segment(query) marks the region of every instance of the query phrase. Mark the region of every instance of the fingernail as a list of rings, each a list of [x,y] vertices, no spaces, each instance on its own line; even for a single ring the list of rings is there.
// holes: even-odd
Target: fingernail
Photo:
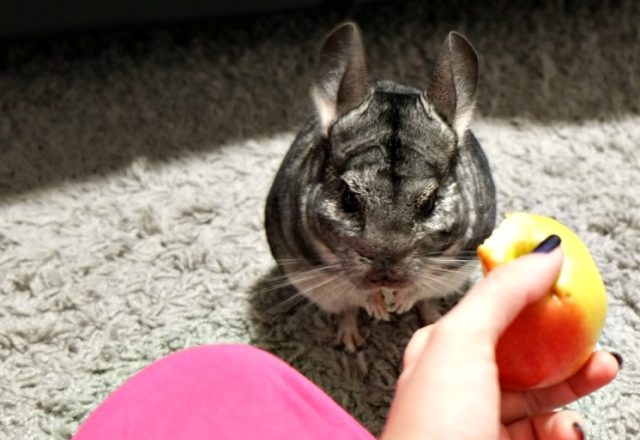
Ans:
[[[549,253],[560,245],[561,241],[560,237],[554,234],[544,239],[544,240],[533,249],[532,253]]]
[[[620,369],[622,369],[623,365],[623,359],[621,355],[619,353],[615,352],[610,352],[610,353],[616,360],[618,364]]]
[[[575,430],[578,435],[578,438],[581,440],[585,440],[586,438],[585,430],[582,427],[578,422],[574,422],[573,425],[574,430]]]

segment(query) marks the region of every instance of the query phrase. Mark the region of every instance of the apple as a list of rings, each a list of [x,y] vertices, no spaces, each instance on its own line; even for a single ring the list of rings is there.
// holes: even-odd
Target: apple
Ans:
[[[530,252],[543,240],[551,234],[560,236],[564,259],[559,277],[549,292],[538,301],[527,306],[501,336],[496,349],[496,357],[501,388],[511,390],[527,390],[554,385],[570,377],[582,367],[590,356],[603,328],[607,312],[607,296],[600,273],[586,246],[574,232],[554,219],[545,216],[523,212],[515,212],[508,215],[485,242],[478,247],[477,253],[485,274],[498,266]]]

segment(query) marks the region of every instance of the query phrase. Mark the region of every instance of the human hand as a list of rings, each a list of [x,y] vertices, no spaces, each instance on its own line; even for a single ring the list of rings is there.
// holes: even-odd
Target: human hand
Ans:
[[[463,300],[437,323],[419,330],[414,334],[405,351],[403,372],[398,380],[396,393],[381,440],[439,439],[456,440],[500,439],[575,440],[583,439],[585,422],[579,414],[571,411],[553,411],[602,387],[614,379],[619,369],[618,360],[608,352],[595,352],[580,371],[564,382],[548,388],[523,392],[500,391],[495,356],[495,347],[500,335],[526,305],[542,297],[557,279],[564,258],[559,247],[547,254],[529,254],[494,270],[470,290]]]

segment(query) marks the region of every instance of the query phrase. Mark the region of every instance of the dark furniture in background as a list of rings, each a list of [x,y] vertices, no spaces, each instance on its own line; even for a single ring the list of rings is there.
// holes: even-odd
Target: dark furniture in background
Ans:
[[[307,8],[322,5],[326,0],[138,0],[103,0],[99,1],[83,0],[0,0],[0,38],[11,38],[71,32],[138,25],[146,25],[201,20],[218,16],[227,16],[247,14],[258,14]]]

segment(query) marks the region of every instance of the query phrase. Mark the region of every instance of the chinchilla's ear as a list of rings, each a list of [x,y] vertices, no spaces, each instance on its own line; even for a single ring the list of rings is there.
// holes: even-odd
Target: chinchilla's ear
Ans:
[[[368,91],[368,82],[364,49],[359,29],[355,23],[344,23],[332,31],[326,39],[321,50],[316,80],[312,90],[312,96],[321,124],[323,132],[327,133],[328,129],[337,118],[362,103]]]
[[[464,134],[472,117],[478,81],[478,60],[475,51],[466,39],[461,35],[455,32],[450,32],[439,53],[427,92],[427,96],[437,112],[456,132],[459,138]]]

